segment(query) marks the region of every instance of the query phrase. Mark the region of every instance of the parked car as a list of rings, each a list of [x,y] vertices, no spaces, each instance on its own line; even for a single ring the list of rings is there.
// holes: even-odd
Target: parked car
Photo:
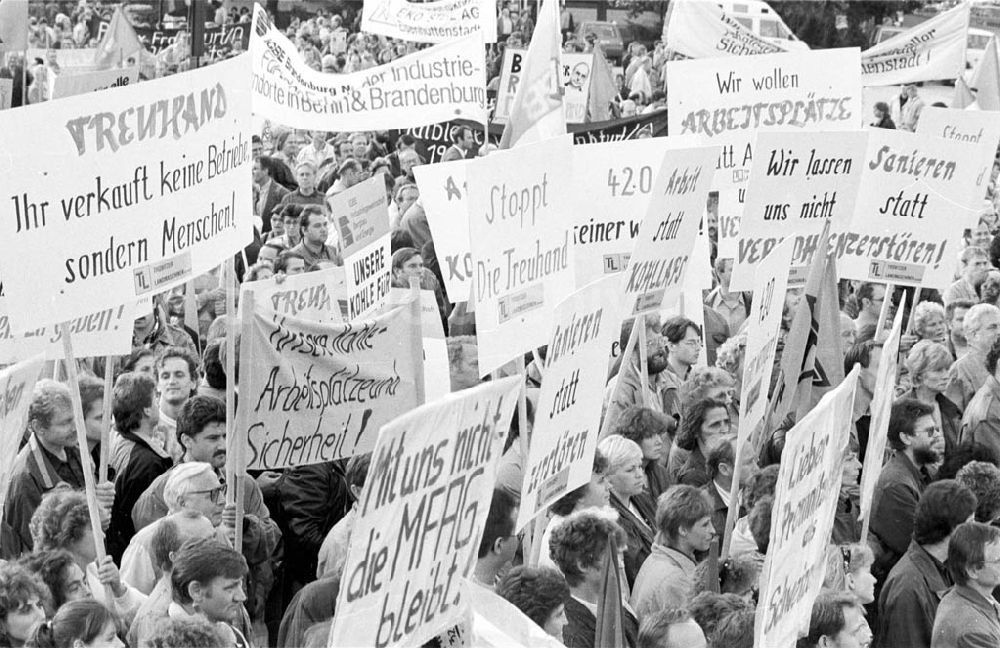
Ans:
[[[605,56],[616,65],[620,65],[623,57],[625,46],[621,31],[615,23],[607,21],[586,21],[580,23],[577,28],[577,39],[584,42],[587,35],[593,33],[601,46]]]

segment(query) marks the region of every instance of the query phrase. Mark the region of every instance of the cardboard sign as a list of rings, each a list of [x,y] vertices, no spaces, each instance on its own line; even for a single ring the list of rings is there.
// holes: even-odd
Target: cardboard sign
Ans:
[[[564,53],[561,55],[563,95],[567,123],[583,123],[587,121],[587,114],[589,93],[591,82],[591,74],[594,58],[594,53]]]
[[[264,305],[279,315],[291,317],[328,324],[339,323],[347,319],[347,292],[345,286],[345,268],[336,266],[312,272],[295,275],[286,275],[279,284],[277,277],[249,282],[244,282],[241,286],[240,314],[242,318],[243,295],[248,291],[253,291],[256,303]],[[78,341],[74,335],[74,345]]]
[[[453,303],[468,300],[474,269],[470,250],[466,176],[468,159],[450,162],[415,166],[414,172],[426,216],[434,241],[434,248],[442,274],[449,301]]]
[[[252,196],[247,187],[251,167],[249,61],[245,55],[207,67],[107,93],[92,93],[0,113],[0,149],[19,153],[0,160],[5,192],[0,200],[0,263],[13,329],[22,330],[88,315],[98,309],[133,303],[139,296],[168,290],[218,265],[252,241]]]
[[[666,46],[671,50],[687,58],[707,58],[776,53],[782,52],[786,49],[759,36],[723,10],[718,4],[704,0],[675,0],[671,4],[664,30]]]
[[[503,124],[507,122],[523,69],[523,65],[527,50],[521,49],[505,48],[501,65],[496,103],[492,118],[493,123]]]
[[[416,406],[415,373],[410,346],[412,321],[407,308],[400,308],[372,319],[339,324],[324,324],[277,314],[262,303],[243,312],[240,375],[240,396],[236,428],[248,438],[247,468],[258,470],[278,469],[323,462],[371,451],[379,426]]]
[[[137,84],[139,76],[139,70],[137,66],[121,69],[113,69],[74,73],[64,71],[54,77],[52,95],[54,99],[107,89],[114,87],[121,87]]]
[[[7,476],[0,480],[0,511],[2,511],[10,484],[13,467],[26,427],[29,407],[33,388],[44,365],[44,358],[37,356],[0,370],[0,474]]]
[[[357,505],[357,514],[328,646],[371,646],[375,647],[418,646],[455,624],[468,610],[469,604],[459,587],[461,578],[471,576],[491,502],[497,466],[517,400],[521,378],[514,376],[462,391],[416,409],[385,425],[379,434],[365,486]]]
[[[426,3],[415,3],[408,0],[370,0],[362,6],[362,31],[412,41],[427,43],[443,43],[481,31],[485,43],[497,42],[497,9],[494,0],[438,0]]]
[[[329,198],[328,202],[333,221],[339,234],[340,245],[343,252],[347,282],[348,302],[348,319],[352,320],[367,316],[379,310],[387,299],[391,280],[391,264],[390,231],[384,181],[382,175],[377,175]]]
[[[807,632],[810,618],[810,611],[824,580],[827,551],[839,496],[843,460],[848,443],[859,368],[857,365],[839,386],[825,395],[818,405],[790,430],[786,437],[775,495],[769,547],[761,576],[760,603],[757,607],[754,634],[756,648],[794,645],[797,638]]]
[[[714,160],[718,153],[715,147],[667,151],[660,166],[652,190],[652,196],[623,276],[623,290],[627,317],[660,310],[672,306],[680,294],[688,264],[706,205],[708,192],[715,170]]]
[[[754,153],[753,138],[761,130],[841,131],[859,129],[862,121],[860,54],[856,48],[851,48],[707,59],[673,61],[666,63],[668,87],[684,89],[668,94],[668,114],[670,135],[695,134],[704,142],[722,146],[712,189],[719,191],[719,257],[735,258],[740,218]]]
[[[838,270],[841,278],[942,289],[952,282],[963,226],[970,218],[963,205],[969,204],[971,196],[977,193],[976,177],[983,169],[987,159],[992,163],[994,152],[979,144],[959,142],[894,130],[872,129],[869,134],[864,174],[856,203],[855,212],[846,231],[839,233],[835,242],[838,259]]]
[[[970,9],[970,3],[962,3],[951,10],[941,13],[862,52],[861,68],[864,86],[901,85],[920,81],[954,79],[962,74],[965,68]]]
[[[279,123],[304,129],[327,130],[334,123],[338,131],[348,132],[419,126],[460,117],[486,123],[485,63],[482,37],[479,32],[408,55],[384,65],[353,73],[332,75],[315,70],[308,66],[293,44],[273,26],[262,8],[255,6],[250,48],[253,59],[253,112]]]
[[[756,138],[754,159],[742,217],[730,289],[743,291],[754,290],[754,269],[780,241],[790,238],[796,243],[791,262],[794,267],[806,266],[819,246],[819,236],[826,222],[830,220],[832,233],[843,231],[851,220],[864,167],[867,139],[866,131],[807,133],[762,131]],[[805,283],[805,268],[797,274],[793,286]]]
[[[485,375],[522,353],[545,344],[555,305],[574,290],[573,247],[570,243],[571,218],[577,203],[572,175],[572,146],[570,137],[560,137],[496,153],[469,162],[467,171],[470,247],[475,266],[474,297],[480,373]],[[566,164],[552,164],[552,160],[563,160]]]
[[[447,343],[434,291],[421,290],[421,327],[423,352],[425,396],[428,402],[441,398],[451,391],[450,368]],[[385,309],[411,303],[409,289],[391,288]]]

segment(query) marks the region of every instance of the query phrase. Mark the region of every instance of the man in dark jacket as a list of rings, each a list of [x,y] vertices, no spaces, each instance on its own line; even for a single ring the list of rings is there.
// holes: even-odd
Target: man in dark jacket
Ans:
[[[958,525],[949,541],[947,566],[955,585],[941,600],[933,627],[931,648],[982,648],[1000,646],[1000,613],[992,593],[1000,584],[1000,529],[982,523],[970,522]]]
[[[949,540],[954,529],[973,514],[976,504],[975,497],[969,489],[953,480],[942,480],[928,486],[920,498],[914,523],[913,539],[906,552],[890,573],[883,586],[878,601],[878,622],[875,643],[876,648],[894,648],[898,646],[913,648],[930,648],[934,621],[941,594],[953,583],[944,564],[947,557]]]
[[[109,554],[120,564],[123,552],[136,532],[131,516],[132,507],[156,477],[168,471],[173,465],[172,459],[156,438],[155,429],[159,419],[159,410],[156,399],[156,384],[149,376],[139,373],[127,372],[118,377],[114,388],[113,409],[114,419],[120,438],[114,449],[111,465],[115,471],[115,498],[107,540]]]

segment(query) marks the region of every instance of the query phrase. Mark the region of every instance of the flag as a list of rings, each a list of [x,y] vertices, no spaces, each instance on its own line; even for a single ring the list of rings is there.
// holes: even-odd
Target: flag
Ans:
[[[120,64],[129,57],[136,56],[137,62],[146,51],[138,36],[119,5],[116,8],[102,40],[95,52],[94,63],[102,67],[107,67]]]
[[[786,48],[764,39],[726,13],[718,4],[704,0],[675,0],[670,5],[663,33],[667,48],[689,58],[704,58],[739,55],[748,55],[785,52]]]
[[[558,0],[542,0],[537,23],[524,61],[522,73],[500,143],[500,148],[507,149],[516,145],[536,142],[567,133],[563,100],[563,88],[560,82],[561,54],[561,39]]]
[[[26,50],[28,43],[28,0],[0,0],[0,51]]]
[[[600,43],[595,43],[590,93],[588,99],[588,122],[598,122],[612,119],[610,105],[616,93],[614,73],[602,50]]]
[[[959,76],[955,82],[954,94],[951,107],[955,109],[965,109],[976,101],[975,96],[965,81],[963,77]]]
[[[602,579],[597,607],[595,641],[594,645],[604,648],[625,648],[627,644],[624,629],[622,611],[622,599],[620,577],[617,565],[617,559],[618,553],[613,542],[609,537],[605,554]]]
[[[1000,57],[998,53],[997,36],[992,36],[982,57],[969,82],[969,86],[976,89],[976,102],[981,110],[1000,110]],[[958,84],[956,81],[956,93]]]
[[[862,52],[862,85],[867,86],[898,85],[922,81],[956,78],[965,70],[967,38],[970,14],[970,3],[964,2],[959,5],[888,39]]]

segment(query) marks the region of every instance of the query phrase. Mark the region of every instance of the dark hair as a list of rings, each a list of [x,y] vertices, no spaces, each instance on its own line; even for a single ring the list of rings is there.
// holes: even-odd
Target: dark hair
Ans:
[[[829,590],[822,590],[814,602],[811,613],[808,633],[803,637],[799,638],[795,648],[811,648],[818,645],[820,639],[825,636],[834,637],[846,628],[845,609],[858,606],[856,598],[849,593]]]
[[[774,505],[774,497],[769,495],[763,497],[758,500],[748,514],[748,520],[751,533],[760,553],[766,554],[769,546],[772,514],[772,510]]]
[[[712,645],[728,648],[753,648],[754,641],[755,610],[739,610],[725,615],[720,619],[712,636]]]
[[[873,300],[874,289],[876,284],[869,282],[862,282],[855,294],[856,299],[860,308],[863,299]]]
[[[0,645],[12,645],[13,643],[8,633],[5,620],[8,614],[18,611],[25,606],[32,598],[36,598],[43,605],[48,603],[47,598],[48,594],[46,586],[38,576],[32,573],[22,565],[15,563],[8,563],[0,567]]]
[[[945,306],[946,319],[950,322],[956,310],[960,308],[967,310],[972,308],[976,303],[970,300],[964,299],[957,299],[950,302]]]
[[[164,571],[172,570],[173,566],[169,553],[178,551],[184,542],[177,524],[170,517],[161,519],[151,538],[150,554],[154,566],[157,570]]]
[[[88,645],[99,637],[110,622],[119,634],[121,630],[117,617],[100,602],[94,599],[83,599],[66,603],[58,608],[51,620],[47,621],[36,628],[33,636],[28,645],[39,648],[64,648],[72,645],[77,639]]]
[[[957,526],[950,537],[946,562],[946,566],[953,581],[956,585],[964,585],[969,581],[968,568],[983,564],[985,559],[985,545],[1000,541],[1000,529],[976,522],[967,522]]]
[[[411,148],[415,146],[417,142],[416,138],[412,135],[407,133],[403,133],[396,141],[396,149],[398,150],[404,147]]]
[[[451,137],[451,141],[455,144],[459,143],[465,139],[466,133],[472,134],[472,130],[467,126],[460,125],[452,128]]]
[[[901,398],[893,403],[891,409],[887,435],[888,441],[892,448],[896,450],[903,450],[906,446],[900,437],[904,434],[908,436],[914,435],[916,421],[920,418],[933,415],[933,406],[913,398]]]
[[[203,363],[206,383],[211,387],[217,389],[225,389],[227,378],[223,364],[220,357],[222,342],[219,340],[207,345],[203,354]]]
[[[156,364],[157,375],[164,365],[166,361],[172,358],[181,358],[188,364],[189,376],[192,380],[198,379],[198,359],[189,351],[185,347],[175,346],[170,346],[163,350],[160,354]]]
[[[773,496],[775,492],[780,470],[779,464],[772,464],[764,467],[749,477],[744,487],[745,506],[748,510],[752,508],[759,499],[765,496]]]
[[[928,545],[940,542],[949,536],[957,526],[969,518],[976,510],[976,497],[968,487],[952,479],[945,479],[929,484],[921,495],[915,513],[913,531],[913,540],[921,545]]]
[[[310,218],[314,215],[320,215],[325,221],[326,217],[322,207],[310,204],[302,207],[299,218],[299,228],[302,233],[309,227]]]
[[[553,613],[568,598],[570,593],[564,576],[557,570],[550,567],[532,567],[522,565],[511,568],[502,578],[496,588],[496,593],[512,603],[539,626],[544,626]]]
[[[709,398],[704,398],[684,407],[684,415],[674,441],[681,449],[692,451],[697,447],[698,440],[701,435],[701,428],[708,413],[712,410],[720,408],[728,410],[725,401]]]
[[[683,316],[674,316],[665,321],[662,326],[662,333],[667,339],[671,343],[675,344],[683,340],[686,335],[688,329],[693,329],[700,337],[701,331],[695,322]]]
[[[349,157],[342,161],[338,168],[338,175],[342,175],[348,171],[352,171],[356,172],[361,170],[361,166],[359,162],[352,157]]]
[[[122,369],[124,372],[135,371],[138,364],[142,359],[151,356],[155,358],[156,354],[153,350],[146,346],[138,346],[133,348],[130,354],[123,359],[122,364]]]
[[[609,434],[618,434],[639,444],[644,440],[657,436],[661,436],[669,432],[670,428],[665,415],[647,407],[630,406],[621,413]]]
[[[396,250],[392,253],[391,264],[392,271],[401,270],[404,264],[414,257],[421,256],[420,251],[412,247],[403,247]]]
[[[1000,455],[991,447],[974,441],[966,441],[946,452],[944,462],[938,470],[937,479],[952,479],[956,477],[959,470],[971,461],[984,461],[1000,467]]]
[[[575,509],[578,503],[585,495],[590,485],[589,482],[581,486],[566,494],[550,506],[550,511],[555,515],[565,517],[571,514]],[[608,468],[608,461],[606,457],[599,449],[595,449],[592,472],[593,474],[604,475]]]
[[[271,156],[260,155],[257,159],[261,169],[265,171],[270,178],[275,178],[277,167],[275,160]]]
[[[975,511],[975,521],[990,524],[1000,513],[1000,468],[991,463],[975,461],[969,463],[960,470],[956,479],[959,483],[967,487],[975,497],[976,504]]]
[[[400,249],[407,248],[413,248],[415,245],[411,235],[404,229],[396,229],[392,231],[390,238],[390,248],[393,253]]]
[[[993,344],[986,357],[986,367],[991,375],[995,374],[998,361],[1000,358],[1000,339],[993,342]]]
[[[705,458],[706,467],[710,480],[714,480],[719,474],[719,467],[723,464],[727,464],[731,467],[735,465],[735,450],[732,440],[726,439],[714,444],[709,450]]]
[[[282,220],[291,218],[297,221],[300,220],[303,206],[299,204],[289,203],[280,208]]]
[[[206,620],[195,617],[188,619],[176,619],[167,617],[157,621],[142,648],[217,648],[224,643],[219,632],[214,625]]]
[[[207,586],[215,578],[241,579],[249,572],[246,561],[240,553],[225,545],[215,538],[195,538],[187,540],[176,553],[171,579],[174,600],[182,605],[192,603],[189,587],[192,583],[197,582]]]
[[[275,260],[273,268],[275,273],[281,272],[286,274],[287,272],[288,263],[290,259],[299,259],[305,262],[305,259],[303,255],[293,250],[286,250],[280,254]]]
[[[615,551],[626,545],[626,535],[616,522],[593,511],[580,511],[569,516],[555,527],[550,538],[550,557],[564,575],[569,586],[574,588],[583,581],[582,567],[595,567],[604,556],[610,544]]]
[[[735,594],[709,591],[701,591],[692,598],[688,606],[692,616],[708,637],[712,636],[719,621],[728,614],[742,610],[753,609],[751,604],[741,597]]]
[[[78,379],[78,383],[84,417],[95,402],[102,401],[104,393],[104,385],[103,381],[93,376],[87,375],[80,375]],[[110,370],[109,366],[106,370]]]
[[[667,645],[670,626],[693,620],[691,613],[685,608],[667,608],[650,613],[644,617],[639,629],[639,633],[636,642],[636,648],[661,648]]]
[[[82,492],[71,490],[67,487],[57,487],[44,495],[41,502],[32,515],[29,526],[35,551],[67,548],[70,544],[80,541],[90,526],[90,520],[86,497]]]
[[[681,528],[690,529],[698,520],[711,515],[713,509],[712,504],[705,492],[690,485],[673,485],[658,497],[655,517],[656,529],[668,539],[675,541]]]
[[[749,552],[736,555],[731,555],[719,564],[719,572],[720,588],[723,593],[730,593],[741,595],[750,590],[756,590],[762,566]]]
[[[485,522],[484,529],[478,552],[478,558],[482,559],[490,553],[497,539],[506,539],[514,534],[515,522],[512,517],[517,504],[513,495],[502,489],[494,489],[489,511]]]
[[[225,425],[226,421],[225,403],[211,396],[197,395],[188,399],[182,407],[181,411],[176,420],[176,434],[178,442],[186,450],[181,437],[185,435],[193,438],[202,432],[208,424],[219,423]]]
[[[876,346],[874,341],[870,339],[862,342],[857,342],[849,347],[846,352],[844,358],[844,368],[845,374],[850,372],[853,368],[855,364],[859,364],[864,368],[868,368],[871,360],[871,350]]]
[[[26,568],[41,579],[48,589],[53,609],[59,609],[65,602],[65,572],[68,567],[75,564],[75,558],[66,549],[48,549],[24,555],[20,561]]]
[[[139,428],[145,416],[144,408],[156,407],[156,384],[148,375],[131,372],[127,372],[120,375],[114,385],[112,410],[116,427],[119,433],[133,432]]]
[[[360,489],[364,486],[369,470],[372,454],[371,452],[352,456],[348,462],[346,467],[345,474],[346,481],[348,486],[355,486]]]

